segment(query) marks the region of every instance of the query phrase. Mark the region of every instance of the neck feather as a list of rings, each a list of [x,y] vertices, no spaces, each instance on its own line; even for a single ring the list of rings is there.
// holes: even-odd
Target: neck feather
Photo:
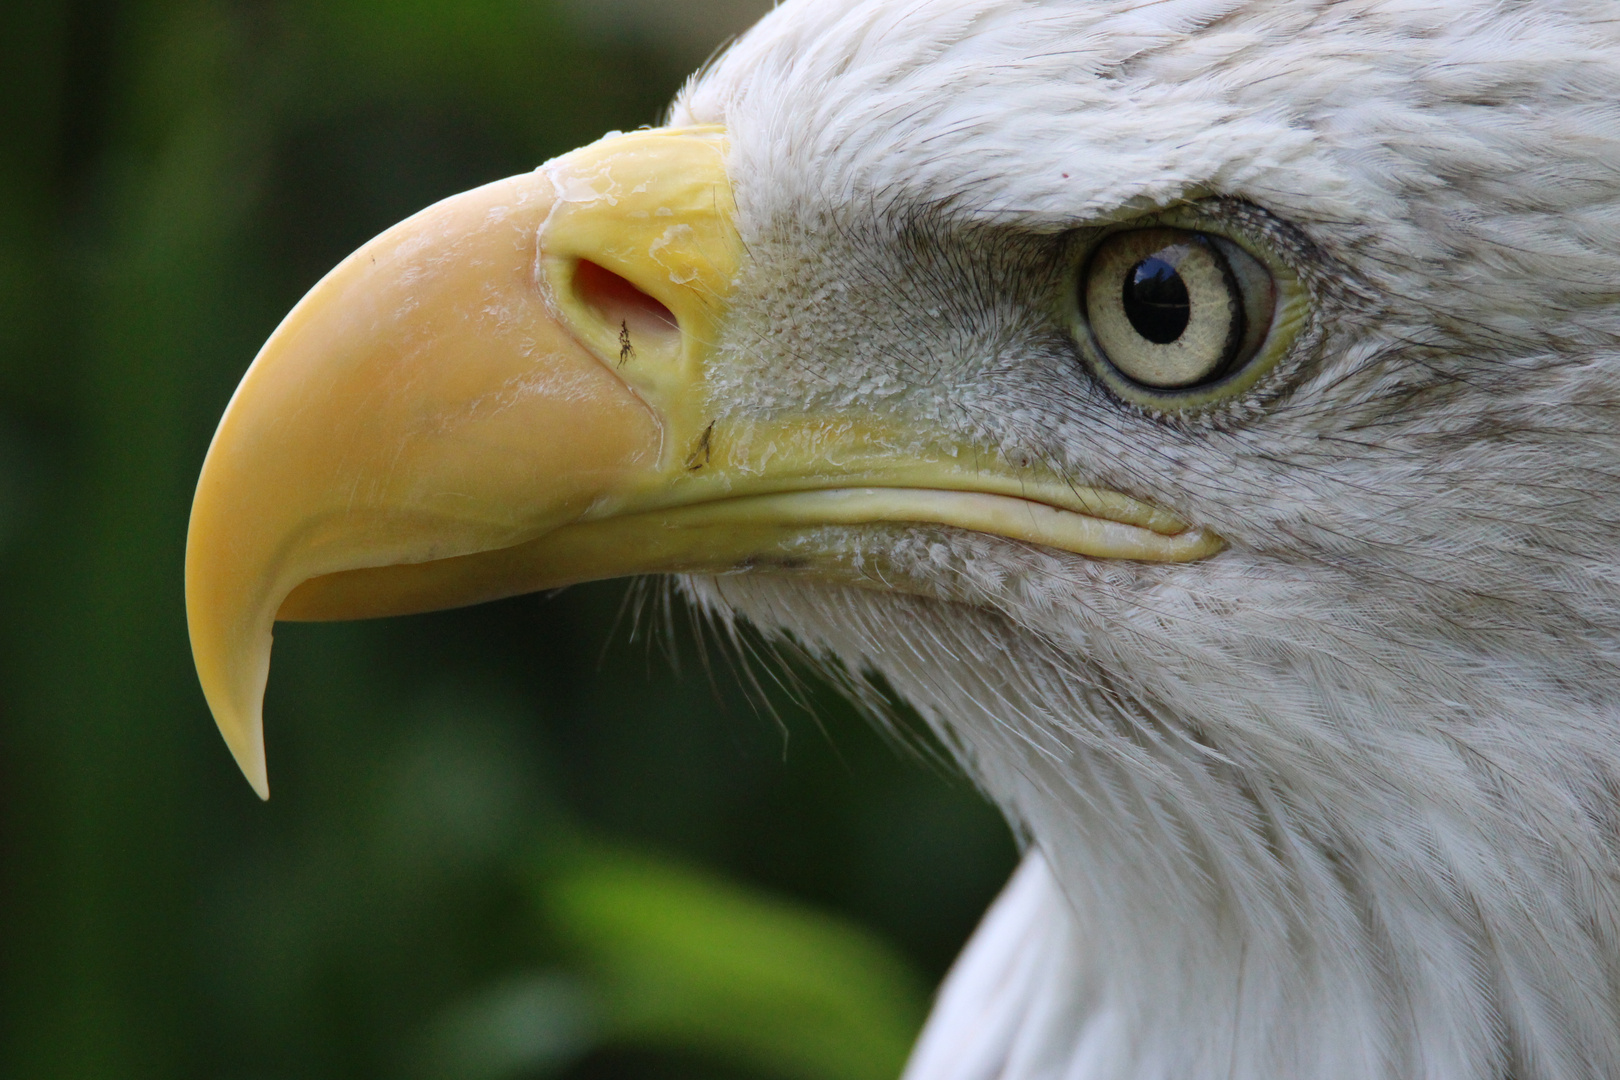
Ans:
[[[1338,685],[1332,702],[1258,686],[1241,711],[1197,712],[1043,636],[1019,632],[995,615],[898,596],[757,580],[694,593],[713,611],[738,612],[826,647],[850,670],[877,670],[916,708],[1039,852],[959,965],[907,1080],[1071,1078],[1075,1080],[1579,1080],[1620,1074],[1620,828],[1614,804],[1620,772],[1609,759],[1611,719],[1550,694],[1476,693],[1464,726],[1438,701],[1428,714],[1409,704],[1397,725],[1369,712],[1358,728],[1354,691]],[[959,1026],[970,1001],[985,1014],[977,1056],[941,1051],[940,1025]],[[1003,1055],[994,1071],[951,1071],[940,1060],[987,1061]]]

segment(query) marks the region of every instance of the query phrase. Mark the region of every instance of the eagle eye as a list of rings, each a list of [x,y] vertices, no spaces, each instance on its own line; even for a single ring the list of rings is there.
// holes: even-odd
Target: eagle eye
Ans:
[[[1155,225],[1106,233],[1080,266],[1077,293],[1081,343],[1094,371],[1122,397],[1153,408],[1194,409],[1250,388],[1285,348],[1299,324],[1299,284],[1286,268],[1269,265],[1229,238],[1214,232]]]
[[[1253,354],[1272,319],[1275,291],[1269,274],[1248,254],[1224,238],[1179,229],[1153,228],[1114,233],[1103,240],[1093,255],[1083,277],[1084,310],[1097,345],[1108,362],[1129,380],[1151,389],[1183,389],[1216,380]]]

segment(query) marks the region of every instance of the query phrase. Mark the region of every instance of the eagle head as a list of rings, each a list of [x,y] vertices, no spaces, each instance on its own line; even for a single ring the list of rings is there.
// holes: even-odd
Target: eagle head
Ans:
[[[911,1064],[911,1080],[1248,1078],[1542,1080],[1620,1075],[1620,33],[1600,0],[907,0],[797,0],[779,7],[684,88],[665,127],[617,135],[428,209],[373,240],[319,283],[271,337],[230,403],[199,481],[187,557],[188,606],[199,673],[226,740],[261,794],[267,792],[259,714],[274,619],[346,618],[431,609],[625,573],[663,573],[722,625],[745,620],[822,655],[852,688],[877,675],[917,709],[1027,839],[1031,854],[950,977]]]

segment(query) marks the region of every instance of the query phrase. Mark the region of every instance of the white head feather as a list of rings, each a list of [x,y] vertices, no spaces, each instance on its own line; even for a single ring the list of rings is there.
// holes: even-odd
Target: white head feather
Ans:
[[[959,966],[911,1069],[914,1080],[1200,1080],[1206,1078],[1556,1080],[1620,1075],[1620,9],[1605,0],[907,0],[803,0],[779,8],[682,92],[674,122],[725,122],[750,266],[736,291],[737,408],[764,413],[789,402],[885,409],[1171,508],[1229,540],[1219,557],[1181,566],[1105,563],[949,529],[829,530],[819,539],[904,584],[893,593],[840,588],[779,574],[690,580],[688,590],[723,619],[740,614],[886,678],[943,736],[1039,851]],[[1030,308],[1055,271],[1052,236],[1197,197],[1276,246],[1308,281],[1312,324],[1266,394],[1211,417],[1154,416],[1120,403],[1088,377]]]

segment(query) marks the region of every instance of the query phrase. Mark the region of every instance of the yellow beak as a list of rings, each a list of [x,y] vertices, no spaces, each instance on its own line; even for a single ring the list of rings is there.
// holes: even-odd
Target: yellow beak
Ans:
[[[936,523],[989,532],[1099,557],[1179,561],[1211,554],[1221,541],[1166,512],[1112,492],[1081,488],[999,461],[991,450],[922,437],[899,417],[804,412],[753,416],[735,400],[721,343],[742,258],[721,129],[650,130],[608,138],[523,175],[447,199],[383,233],[340,264],[290,312],[249,369],[221,421],[198,482],[188,537],[185,586],[193,654],[206,698],[237,762],[261,798],[269,794],[261,720],[274,620],[363,618],[457,606],[581,581],[646,572],[711,572],[778,561],[803,564],[817,528],[885,522]]]

